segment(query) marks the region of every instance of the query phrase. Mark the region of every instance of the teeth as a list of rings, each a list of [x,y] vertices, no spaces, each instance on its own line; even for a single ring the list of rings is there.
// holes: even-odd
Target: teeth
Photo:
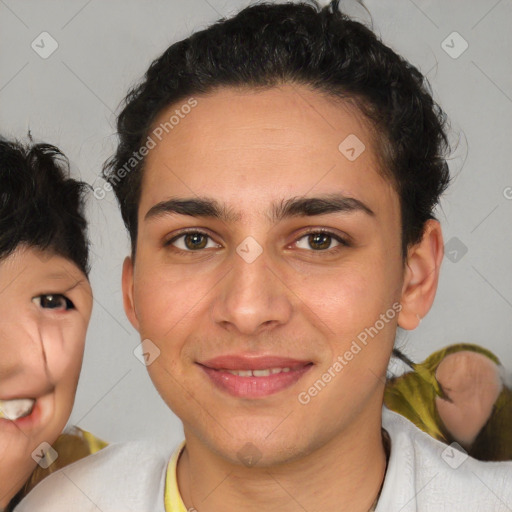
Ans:
[[[292,370],[288,367],[283,368],[276,368],[257,370],[224,370],[232,374],[243,377],[249,377],[253,376],[258,377],[264,377],[275,374],[283,372],[283,374]]]
[[[16,399],[12,400],[0,400],[0,418],[4,418],[13,421],[25,416],[29,415],[32,411],[35,401],[34,399]]]
[[[270,375],[271,374],[271,370],[269,369],[265,369],[263,370],[253,370],[252,372],[255,377],[265,377]]]

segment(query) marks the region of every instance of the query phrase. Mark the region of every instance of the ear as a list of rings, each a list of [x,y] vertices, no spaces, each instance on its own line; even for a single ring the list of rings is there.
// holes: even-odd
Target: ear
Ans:
[[[431,219],[426,222],[423,236],[421,241],[409,249],[407,259],[401,301],[402,309],[399,314],[398,319],[399,326],[407,330],[415,329],[419,324],[422,318],[427,314],[431,307],[436,293],[441,265],[444,252],[443,238],[440,223],[436,220]]]
[[[138,331],[139,329],[139,323],[135,309],[133,293],[133,278],[134,268],[132,260],[130,257],[126,257],[123,264],[122,277],[122,281],[123,303],[125,312],[132,326]]]

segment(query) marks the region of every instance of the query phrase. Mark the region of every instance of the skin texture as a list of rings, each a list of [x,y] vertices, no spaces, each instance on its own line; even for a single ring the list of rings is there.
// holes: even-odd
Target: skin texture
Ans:
[[[36,466],[31,454],[42,442],[53,443],[61,433],[71,413],[81,366],[86,332],[92,309],[92,293],[87,277],[69,260],[36,249],[19,246],[16,251],[0,262],[0,349],[2,356],[0,360],[0,399],[23,398],[37,398],[41,413],[39,420],[30,425],[16,426],[7,420],[0,420],[0,506],[4,507],[22,486]],[[62,294],[73,302],[74,308],[70,309],[63,298],[54,299],[58,307],[48,308],[48,297],[40,298],[44,294]]]
[[[183,420],[187,446],[178,463],[178,483],[185,505],[206,512],[217,510],[316,510],[369,510],[384,478],[385,458],[380,429],[385,375],[398,324],[412,330],[429,309],[434,298],[443,250],[441,230],[438,221],[428,221],[423,242],[410,249],[406,266],[400,255],[401,232],[399,198],[391,184],[379,174],[370,129],[356,109],[299,86],[286,85],[265,91],[222,89],[207,96],[197,96],[198,106],[147,155],[138,215],[139,226],[135,264],[127,257],[122,273],[126,314],[143,339],[150,339],[162,352],[147,369],[164,402]],[[308,373],[293,386],[265,398],[247,399],[233,397],[215,387],[197,363],[219,355],[236,353],[286,356],[314,363]],[[271,204],[295,197],[316,197],[335,192],[363,201],[375,214],[354,211],[288,218],[274,223],[269,214]],[[398,301],[403,309],[305,406],[298,401],[299,393],[307,390],[348,349],[355,338]],[[210,196],[240,215],[229,221],[172,214],[144,218],[153,205],[173,197],[190,198]],[[183,237],[165,246],[183,228],[199,228],[211,237],[201,250],[188,250]],[[345,247],[332,238],[327,250],[308,243],[307,231],[322,227],[351,241]],[[337,146],[350,134],[355,134],[367,148],[354,162],[340,153]],[[264,251],[250,264],[235,250],[250,235]],[[248,442],[258,453],[258,462],[250,468],[243,465],[238,454]],[[155,127],[171,114],[174,104],[157,119]]]
[[[441,418],[448,431],[463,445],[469,448],[491,415],[492,409],[503,387],[499,374],[498,366],[486,356],[468,351],[462,351],[446,356],[438,367],[436,373],[437,379],[452,402],[436,397],[436,404]]]

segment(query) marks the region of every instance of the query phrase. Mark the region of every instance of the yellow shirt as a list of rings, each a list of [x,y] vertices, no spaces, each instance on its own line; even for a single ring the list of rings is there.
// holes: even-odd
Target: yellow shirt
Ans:
[[[165,491],[165,496],[164,500],[166,512],[188,512],[182,500],[179,490],[177,480],[177,462],[185,446],[185,439],[174,452],[168,463],[166,476]]]

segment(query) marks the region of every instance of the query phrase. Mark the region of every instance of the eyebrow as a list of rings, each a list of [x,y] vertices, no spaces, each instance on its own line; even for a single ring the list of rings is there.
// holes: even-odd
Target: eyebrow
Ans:
[[[307,216],[315,216],[336,213],[347,213],[362,212],[370,216],[375,216],[374,212],[360,200],[340,194],[330,194],[319,197],[295,197],[272,204],[268,216],[274,224],[287,218]],[[196,198],[172,198],[158,203],[151,207],[144,217],[146,221],[166,215],[178,214],[194,217],[201,217],[218,219],[226,223],[232,223],[242,220],[242,215],[234,210],[218,203],[215,199],[206,197]]]

